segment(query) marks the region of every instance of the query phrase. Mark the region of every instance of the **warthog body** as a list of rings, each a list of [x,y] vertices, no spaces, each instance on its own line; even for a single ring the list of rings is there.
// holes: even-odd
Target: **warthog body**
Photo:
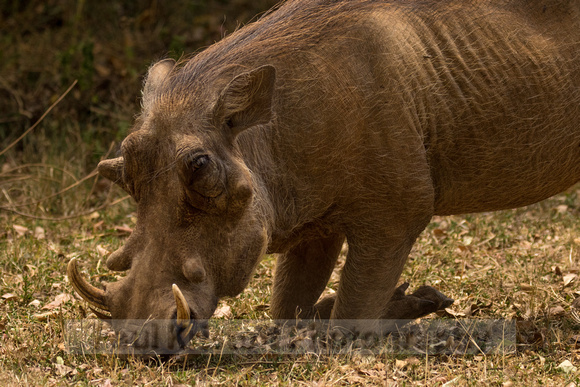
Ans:
[[[164,60],[151,67],[144,87],[143,110],[132,133],[122,143],[122,157],[100,163],[98,171],[131,193],[137,202],[137,226],[126,244],[107,259],[112,270],[129,270],[125,279],[109,284],[104,292],[74,280],[87,299],[108,310],[114,319],[175,319],[177,328],[166,340],[188,341],[191,325],[210,318],[220,297],[234,296],[245,288],[262,254],[279,252],[271,302],[272,318],[314,317],[338,319],[377,319],[416,316],[395,306],[406,297],[393,293],[410,249],[432,216],[507,209],[534,203],[564,190],[580,180],[580,2],[573,0],[421,1],[305,0],[289,2],[182,63]],[[345,238],[350,247],[336,295],[319,299],[330,277]],[[176,300],[188,313],[176,311]]]

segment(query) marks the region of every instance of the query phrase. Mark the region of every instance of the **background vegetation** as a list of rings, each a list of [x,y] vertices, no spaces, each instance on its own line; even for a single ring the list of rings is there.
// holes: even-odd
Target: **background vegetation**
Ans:
[[[70,354],[64,345],[63,322],[88,315],[84,304],[73,293],[64,274],[67,261],[77,255],[94,282],[115,280],[101,262],[123,242],[134,224],[133,204],[118,190],[93,174],[98,161],[115,153],[120,140],[125,136],[138,110],[142,78],[151,62],[163,57],[179,57],[206,47],[276,3],[271,0],[235,0],[184,1],[4,0],[0,4],[0,385],[85,385],[272,384],[475,385],[483,382],[498,385],[577,385],[580,359],[577,342],[580,319],[575,304],[580,254],[580,186],[535,206],[498,213],[436,218],[417,243],[403,276],[414,288],[427,282],[457,300],[446,315],[434,318],[498,318],[518,320],[518,351],[512,354],[463,356],[394,355],[364,356],[354,354],[335,357],[315,356],[202,356],[177,359],[164,363],[106,356],[82,356]],[[267,318],[273,260],[268,256],[260,265],[251,286],[239,297],[221,302],[219,318]],[[327,290],[336,288],[340,264]]]

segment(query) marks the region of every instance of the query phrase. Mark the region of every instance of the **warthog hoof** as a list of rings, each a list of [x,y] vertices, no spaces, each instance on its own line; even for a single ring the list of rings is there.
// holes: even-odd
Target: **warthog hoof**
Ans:
[[[447,296],[430,286],[425,285],[421,286],[413,293],[406,295],[405,292],[409,287],[409,283],[405,282],[397,288],[387,306],[384,318],[389,319],[394,319],[413,320],[437,311],[442,310],[450,306],[455,301]]]
[[[405,292],[410,284],[405,282],[394,290],[395,292],[388,303],[378,328],[382,335],[397,331],[403,326],[411,322],[416,319],[437,311],[442,310],[450,306],[455,301],[434,288],[426,285],[421,286],[413,293],[406,295]]]

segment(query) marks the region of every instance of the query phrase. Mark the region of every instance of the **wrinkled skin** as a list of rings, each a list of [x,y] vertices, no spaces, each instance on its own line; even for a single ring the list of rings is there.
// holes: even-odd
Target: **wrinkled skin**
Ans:
[[[237,295],[247,284],[260,257],[266,252],[278,254],[270,312],[274,319],[304,318],[359,319],[416,318],[449,305],[453,301],[429,286],[406,296],[406,284],[395,290],[409,250],[432,216],[504,209],[528,205],[560,192],[580,180],[580,4],[571,0],[439,1],[405,2],[395,5],[380,1],[303,1],[290,1],[262,19],[243,28],[185,62],[161,61],[150,68],[143,92],[143,110],[132,133],[123,141],[120,158],[100,162],[98,171],[130,193],[137,202],[137,226],[125,245],[107,259],[111,270],[128,271],[126,277],[94,295],[115,320],[150,319],[173,321],[160,340],[168,347],[188,341],[213,314],[218,298]],[[345,240],[350,248],[336,294],[320,299]],[[173,283],[181,290],[189,311],[177,311]],[[115,328],[133,337],[136,329],[119,320]]]

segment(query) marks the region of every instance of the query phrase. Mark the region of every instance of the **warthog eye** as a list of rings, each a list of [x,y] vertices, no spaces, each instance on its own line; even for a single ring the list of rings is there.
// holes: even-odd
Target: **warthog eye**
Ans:
[[[209,156],[207,155],[197,155],[192,157],[188,160],[188,164],[191,169],[192,173],[200,169],[209,163]]]
[[[179,170],[180,177],[186,188],[193,205],[198,208],[207,206],[207,199],[215,198],[222,194],[224,187],[223,181],[225,180],[222,169],[217,159],[208,154],[196,152],[192,152],[182,157],[182,166]],[[198,197],[201,194],[202,200]]]

